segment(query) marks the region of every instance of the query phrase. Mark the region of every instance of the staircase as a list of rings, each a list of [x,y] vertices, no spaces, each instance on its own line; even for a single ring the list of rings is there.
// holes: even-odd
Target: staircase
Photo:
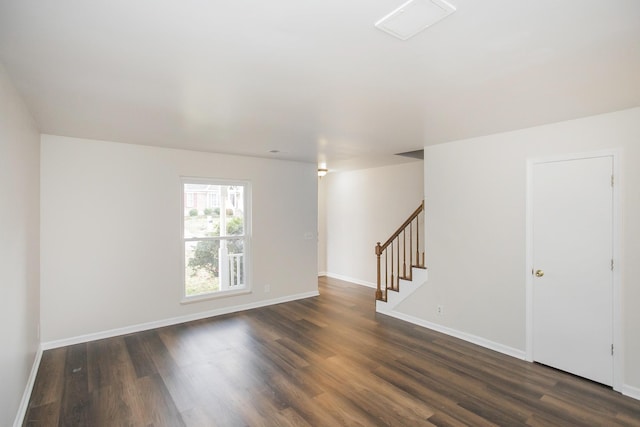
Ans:
[[[384,244],[378,242],[375,249],[377,260],[376,310],[380,312],[391,311],[394,307],[417,289],[427,280],[427,272],[425,264],[424,243],[421,244],[420,229],[424,229],[424,200],[420,205],[409,217],[391,236]]]
[[[376,311],[378,312],[385,313],[393,311],[397,305],[408,297],[427,281],[428,273],[426,268],[418,267],[412,267],[412,280],[404,279],[400,278],[399,281],[398,289],[387,289],[387,297],[386,301],[382,300],[376,300]]]

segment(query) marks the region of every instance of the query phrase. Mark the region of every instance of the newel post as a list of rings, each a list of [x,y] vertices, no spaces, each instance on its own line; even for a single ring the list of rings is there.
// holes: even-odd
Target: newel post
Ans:
[[[380,241],[379,243],[378,241],[375,249],[377,260],[377,279],[376,300],[382,300],[381,281],[381,263],[380,258],[382,253],[382,249]]]

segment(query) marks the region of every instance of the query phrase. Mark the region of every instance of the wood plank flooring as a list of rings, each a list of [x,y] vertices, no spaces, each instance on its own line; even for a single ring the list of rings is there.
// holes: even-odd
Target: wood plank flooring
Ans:
[[[380,426],[521,426],[640,426],[640,402],[623,396],[606,387],[539,365],[524,362],[435,332],[374,313],[374,290],[332,279],[319,278],[319,297],[118,337],[45,351],[23,425],[30,426]]]

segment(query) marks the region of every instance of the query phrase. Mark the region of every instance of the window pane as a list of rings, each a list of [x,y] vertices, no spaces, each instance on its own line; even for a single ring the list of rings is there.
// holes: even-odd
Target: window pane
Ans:
[[[229,235],[245,235],[243,219],[245,214],[244,199],[244,186],[238,185],[184,184],[185,207],[184,212],[184,238],[191,238],[215,237]]]
[[[220,193],[220,186],[216,185],[202,184],[184,184],[185,207],[184,212],[184,238],[216,237],[220,235],[220,226],[219,209],[214,205],[218,198]]]
[[[245,213],[244,210],[244,187],[237,185],[231,185],[229,186],[221,186],[221,194],[223,203],[225,208],[221,213],[221,222],[225,223],[227,226],[222,228],[226,231],[221,235],[234,236],[244,235],[244,225],[243,221]]]
[[[186,296],[193,296],[213,292],[220,290],[219,281],[219,266],[218,262],[220,242],[216,240],[206,240],[194,242],[185,242],[185,292]]]

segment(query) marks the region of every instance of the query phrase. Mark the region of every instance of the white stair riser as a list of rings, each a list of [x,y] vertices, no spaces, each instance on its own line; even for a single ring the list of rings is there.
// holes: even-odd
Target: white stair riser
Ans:
[[[397,305],[408,297],[426,282],[428,278],[428,273],[426,269],[412,267],[412,280],[399,279],[399,291],[397,292],[390,289],[387,293],[387,301],[376,301],[376,311],[381,312],[385,312],[393,310]]]

